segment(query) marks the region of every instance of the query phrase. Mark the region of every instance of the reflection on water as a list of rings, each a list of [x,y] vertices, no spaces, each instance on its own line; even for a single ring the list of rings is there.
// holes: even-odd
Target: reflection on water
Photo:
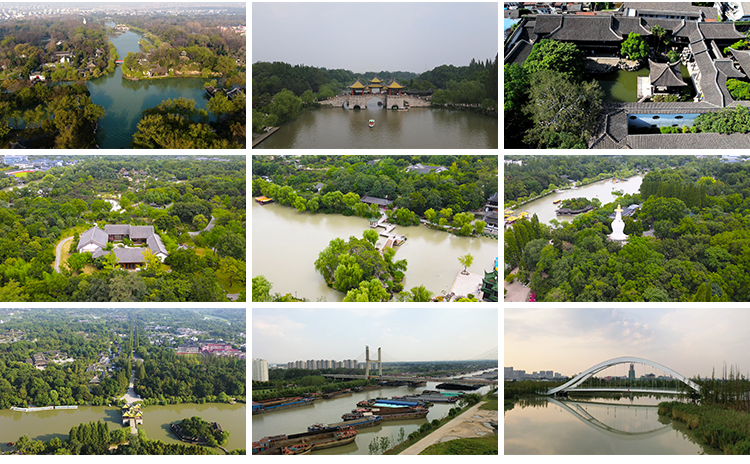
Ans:
[[[564,399],[548,397],[534,397],[519,400],[514,408],[505,413],[504,430],[504,444],[505,454],[700,454],[705,451],[695,442],[685,425],[658,414],[658,407],[653,403],[658,401],[653,397],[610,398]]]

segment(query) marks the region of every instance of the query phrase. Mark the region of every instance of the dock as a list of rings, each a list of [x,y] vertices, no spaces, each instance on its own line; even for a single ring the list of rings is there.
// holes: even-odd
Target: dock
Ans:
[[[450,291],[456,298],[465,297],[471,294],[481,301],[482,297],[481,287],[482,285],[483,277],[478,274],[468,272],[464,275],[463,271],[459,271],[454,281]]]
[[[279,130],[279,127],[274,127],[266,133],[259,137],[253,140],[252,145],[252,147],[254,147],[263,141],[278,130]]]

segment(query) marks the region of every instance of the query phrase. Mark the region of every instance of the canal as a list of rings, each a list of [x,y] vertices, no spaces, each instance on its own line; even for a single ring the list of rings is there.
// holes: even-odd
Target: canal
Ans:
[[[562,399],[543,397],[520,399],[512,409],[504,412],[504,455],[588,455],[601,454],[612,455],[680,455],[721,454],[716,450],[702,447],[687,428],[686,424],[658,415],[658,402],[673,401],[674,397],[664,396],[617,397],[612,396],[593,398],[572,398]]]
[[[307,431],[307,427],[316,423],[330,423],[342,421],[341,416],[357,407],[358,402],[368,399],[416,394],[426,389],[435,391],[437,382],[427,382],[426,387],[383,387],[336,398],[316,400],[313,405],[267,413],[252,416],[252,442],[264,437],[279,434],[293,434]],[[355,442],[351,444],[312,452],[313,455],[369,455],[369,445],[374,438],[389,437],[393,443],[398,440],[400,429],[403,428],[405,437],[418,429],[423,423],[444,417],[454,405],[449,403],[435,403],[430,409],[427,417],[422,419],[386,421],[377,426],[359,429]],[[473,392],[483,395],[490,391],[490,386],[484,386]]]
[[[157,106],[163,101],[181,97],[194,100],[197,108],[205,109],[208,100],[203,89],[203,83],[208,79],[198,78],[170,78],[151,80],[132,81],[123,79],[121,65],[117,65],[114,73],[100,78],[90,80],[86,82],[91,95],[92,102],[105,108],[105,115],[99,122],[99,128],[97,132],[97,141],[100,148],[109,149],[130,148],[130,144],[143,110]],[[128,31],[118,36],[109,38],[115,46],[120,59],[124,59],[128,52],[139,52],[138,43],[142,36],[132,31]],[[114,23],[106,24],[112,28]]]
[[[564,190],[560,193],[554,192],[551,194],[528,203],[516,209],[517,212],[526,211],[530,213],[530,217],[537,213],[540,222],[547,224],[553,219],[557,219],[561,221],[571,221],[576,217],[572,215],[556,216],[557,205],[553,203],[554,201],[575,198],[585,198],[589,199],[598,198],[603,205],[614,201],[617,197],[612,190],[621,191],[625,194],[632,194],[639,193],[641,183],[643,179],[642,175],[631,177],[624,181],[615,182],[612,178],[589,184],[576,189],[570,189]],[[628,205],[622,204],[623,208]]]
[[[413,108],[406,112],[387,110],[377,106],[378,99],[374,98],[368,104],[368,108],[353,110],[325,107],[305,111],[293,120],[281,125],[279,130],[254,148],[339,149],[391,148],[402,149],[464,149],[468,148],[498,149],[498,119],[468,111],[462,111],[440,108]],[[368,124],[369,119],[375,119],[375,126],[369,129]]]
[[[322,276],[315,270],[314,263],[320,253],[335,237],[348,240],[351,235],[362,239],[362,233],[369,228],[369,220],[358,217],[348,217],[337,214],[313,214],[275,203],[262,206],[252,201],[253,248],[252,253],[252,276],[264,275],[273,285],[271,293],[290,294],[313,301],[323,298],[325,302],[341,301],[345,295],[327,286]],[[398,225],[393,233],[407,236],[407,241],[396,249],[395,260],[406,259],[408,264],[404,281],[405,291],[422,284],[435,295],[449,291],[458,272],[463,269],[457,258],[469,253],[474,257],[473,264],[467,270],[484,276],[484,270],[490,271],[498,254],[498,240],[482,237],[460,237],[421,226],[402,227]]]
[[[7,446],[7,442],[16,442],[20,436],[27,435],[31,439],[48,441],[56,437],[63,441],[68,439],[68,435],[72,426],[101,420],[107,423],[111,431],[122,427],[121,410],[115,407],[95,406],[82,406],[75,410],[56,410],[32,412],[0,410],[0,451],[7,451],[11,449]],[[182,443],[170,433],[169,424],[189,417],[198,416],[209,422],[219,422],[223,429],[230,432],[226,449],[231,450],[246,447],[246,404],[207,403],[202,405],[194,404],[185,404],[161,406],[155,405],[144,407],[144,424],[137,427],[144,429],[148,438],[161,440],[168,443]]]

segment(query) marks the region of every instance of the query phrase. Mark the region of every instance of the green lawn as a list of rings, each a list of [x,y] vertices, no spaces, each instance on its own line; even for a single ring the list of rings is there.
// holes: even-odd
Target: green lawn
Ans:
[[[421,455],[499,455],[499,443],[498,436],[493,434],[485,437],[455,439],[450,441],[431,445],[419,454]]]

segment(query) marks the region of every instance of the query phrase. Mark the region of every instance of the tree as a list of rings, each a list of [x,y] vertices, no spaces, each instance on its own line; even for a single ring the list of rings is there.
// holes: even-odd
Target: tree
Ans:
[[[639,61],[648,57],[649,51],[649,46],[641,36],[633,32],[630,32],[627,39],[622,43],[620,54],[634,61]]]
[[[345,302],[384,302],[389,300],[390,296],[379,280],[375,278],[373,278],[368,281],[363,281],[360,283],[358,288],[353,288],[349,290],[343,300]]]
[[[431,292],[424,287],[424,285],[420,285],[420,286],[412,288],[409,292],[408,297],[408,301],[415,302],[427,302],[431,301],[432,296],[432,292]]]
[[[547,70],[543,70],[531,75],[530,101],[526,108],[534,124],[533,130],[527,131],[524,141],[539,148],[586,148],[586,143],[591,136],[600,112],[604,93],[596,81],[577,84],[566,79],[565,75]]]
[[[368,229],[363,232],[363,237],[367,240],[374,245],[375,245],[377,241],[379,236],[377,232],[372,229]]]
[[[664,40],[664,39],[668,33],[666,29],[665,29],[661,26],[657,24],[652,27],[650,32],[657,38],[657,52],[658,54],[659,44],[660,42],[664,41],[665,44],[669,42]]]
[[[554,71],[565,76],[566,80],[576,83],[580,82],[585,73],[585,68],[583,62],[584,58],[583,54],[575,44],[567,42],[560,42],[550,39],[542,39],[534,44],[531,53],[523,64],[523,68],[529,76],[540,71],[545,70]],[[514,90],[514,96],[522,92],[519,87]],[[523,78],[519,75],[515,75],[521,81],[517,84],[522,86]]]
[[[462,274],[468,274],[467,269],[467,268],[471,266],[473,262],[473,256],[470,254],[466,254],[466,255],[457,257],[459,261],[464,267],[464,271],[463,269]]]
[[[252,279],[252,302],[267,302],[272,300],[270,293],[272,285],[263,275],[259,275]]]

